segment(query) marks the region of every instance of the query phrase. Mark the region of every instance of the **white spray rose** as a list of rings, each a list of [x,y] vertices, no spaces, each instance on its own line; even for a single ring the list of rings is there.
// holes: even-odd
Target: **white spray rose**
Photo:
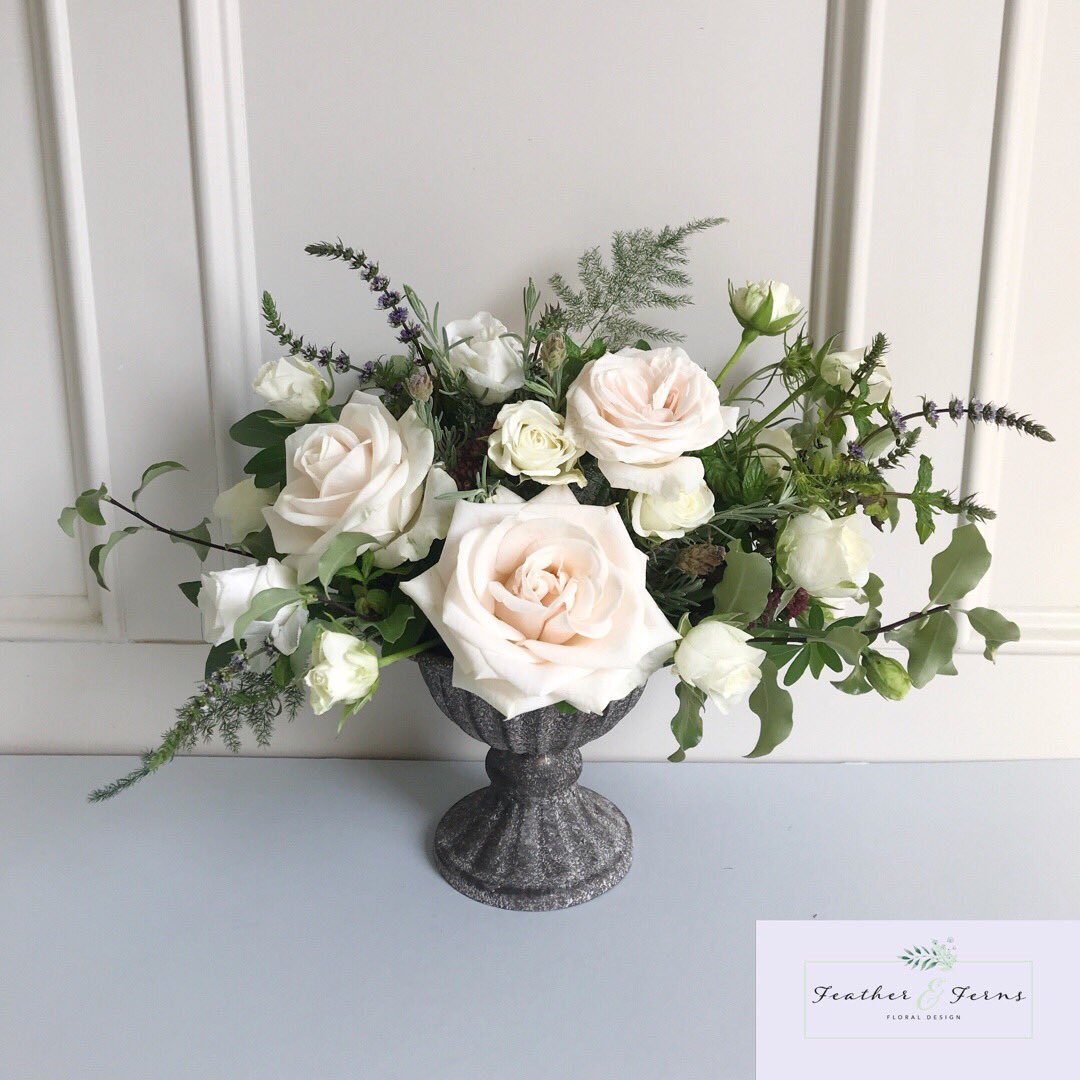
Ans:
[[[453,685],[478,695],[508,717],[564,701],[583,711],[597,713],[643,684],[666,661],[678,636],[646,589],[646,555],[636,548],[615,506],[580,505],[566,486],[555,486],[528,501],[457,502],[440,560],[424,573],[400,586],[421,608],[454,657]]]
[[[545,485],[585,484],[585,477],[575,466],[583,451],[566,435],[564,418],[540,401],[528,400],[501,407],[488,442],[488,458],[505,473],[515,476],[523,475]]]
[[[614,488],[673,497],[681,492],[698,488],[705,476],[701,460],[684,455],[711,445],[734,428],[738,414],[737,408],[721,406],[717,388],[708,374],[677,346],[646,351],[629,347],[586,363],[567,392],[567,431],[574,442],[595,456],[600,470]]]
[[[483,403],[490,404],[503,401],[524,384],[525,378],[521,343],[515,338],[505,336],[508,328],[489,313],[481,311],[470,319],[456,320],[446,324],[445,330],[450,346],[449,362],[464,374],[470,392]]]
[[[732,310],[740,324],[746,329],[767,336],[773,336],[783,333],[800,315],[802,308],[801,302],[784,283],[773,280],[764,280],[755,282],[748,282],[742,287],[735,289],[729,285],[729,299]]]
[[[866,349],[856,348],[828,354],[821,362],[820,374],[823,380],[846,391],[851,389],[854,384],[854,373],[862,364],[865,357]],[[867,391],[865,400],[870,404],[877,404],[886,400],[891,392],[892,386],[891,374],[883,360],[879,360],[867,379]]]
[[[755,444],[760,462],[767,476],[771,479],[777,479],[781,473],[789,468],[789,459],[794,459],[795,453],[792,437],[789,430],[785,428],[767,428],[760,431],[755,438]]]
[[[747,643],[751,635],[732,625],[716,620],[708,620],[691,628],[677,647],[673,660],[674,669],[681,680],[704,692],[720,711],[725,714],[751,692],[760,682],[763,653]]]
[[[342,411],[338,422],[306,425],[290,435],[285,444],[286,482],[273,506],[264,511],[277,551],[289,556],[302,583],[317,577],[320,556],[341,532],[361,532],[375,537],[375,564],[387,568],[424,558],[434,540],[445,535],[453,504],[437,497],[456,488],[452,479],[441,469],[433,468],[434,440],[412,406],[397,420],[376,396],[357,390]]]
[[[307,420],[326,403],[329,395],[329,387],[317,368],[311,363],[296,356],[289,356],[264,363],[257,373],[253,388],[273,409],[288,419],[296,421]]]
[[[253,532],[261,531],[266,525],[262,510],[273,503],[277,492],[276,488],[257,488],[253,477],[248,477],[219,494],[213,505],[213,513],[222,523],[224,536],[227,543],[237,543]]]
[[[791,518],[781,532],[776,548],[777,563],[793,584],[820,598],[837,598],[856,595],[867,582],[873,550],[865,536],[859,519],[855,515],[831,520],[823,509],[817,507],[810,511]]]
[[[680,492],[669,498],[656,494],[636,493],[631,501],[630,508],[632,527],[637,534],[644,537],[654,537],[664,540],[682,537],[688,532],[710,521],[714,512],[714,494],[705,482],[695,488]]]
[[[233,640],[236,621],[249,610],[255,597],[266,590],[296,588],[297,578],[294,570],[271,557],[265,565],[256,564],[202,574],[198,605],[202,616],[204,639],[215,646]],[[253,621],[244,633],[244,639],[250,649],[261,645],[268,637],[278,651],[290,655],[297,648],[301,632],[308,619],[307,608],[298,601],[278,610],[270,621]]]
[[[313,711],[318,715],[324,714],[338,702],[354,707],[349,711],[354,711],[367,702],[376,691],[379,680],[379,664],[377,655],[371,645],[348,634],[323,630],[319,633],[313,645],[310,666],[304,680],[309,689]]]

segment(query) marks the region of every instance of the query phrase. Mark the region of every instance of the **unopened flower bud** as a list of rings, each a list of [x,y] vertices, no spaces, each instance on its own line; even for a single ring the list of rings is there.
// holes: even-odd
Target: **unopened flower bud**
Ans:
[[[565,363],[567,358],[564,338],[561,333],[556,332],[549,335],[544,341],[539,352],[539,358],[542,369],[549,376],[560,370]]]
[[[864,655],[863,668],[868,681],[875,691],[886,700],[899,701],[905,697],[911,688],[911,679],[903,665],[894,659],[869,649]]]
[[[406,385],[407,392],[413,400],[423,402],[430,400],[433,392],[433,382],[426,370],[418,369],[409,378]]]
[[[781,334],[798,319],[802,312],[801,301],[793,295],[789,287],[784,283],[772,280],[764,280],[757,282],[749,282],[744,286],[737,289],[729,285],[729,299],[732,310],[740,324],[747,330],[761,335],[772,336]]]

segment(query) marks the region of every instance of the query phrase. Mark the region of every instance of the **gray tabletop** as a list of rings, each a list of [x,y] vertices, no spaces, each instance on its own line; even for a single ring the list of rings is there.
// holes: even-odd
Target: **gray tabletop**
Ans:
[[[397,1077],[750,1078],[754,1073],[754,920],[778,918],[1071,918],[1080,915],[1080,852],[1074,838],[1080,801],[1080,762],[920,765],[587,765],[583,780],[617,801],[635,828],[635,866],[616,890],[582,907],[543,915],[506,912],[471,903],[442,884],[428,854],[435,823],[444,808],[484,780],[479,764],[212,758],[184,760],[108,805],[89,806],[84,792],[131,766],[117,758],[0,758],[0,1041],[3,1075],[20,1078],[292,1078]]]

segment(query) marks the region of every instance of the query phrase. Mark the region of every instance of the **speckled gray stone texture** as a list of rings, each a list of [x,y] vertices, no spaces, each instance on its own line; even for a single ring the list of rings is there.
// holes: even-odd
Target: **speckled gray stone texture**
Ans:
[[[444,654],[426,653],[417,658],[423,678],[440,710],[470,736],[490,746],[485,765],[492,784],[461,799],[442,818],[435,833],[434,856],[439,872],[456,890],[477,901],[512,910],[539,911],[564,908],[590,900],[618,884],[632,862],[632,835],[625,817],[610,800],[576,783],[583,766],[579,747],[609,731],[640,700],[641,689],[610,705],[602,714],[564,713],[552,706],[507,719],[478,696],[452,686],[452,659]]]

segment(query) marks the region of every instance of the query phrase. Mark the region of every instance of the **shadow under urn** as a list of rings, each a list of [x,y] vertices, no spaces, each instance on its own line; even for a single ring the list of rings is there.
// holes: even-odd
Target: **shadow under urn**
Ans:
[[[539,911],[564,908],[591,900],[615,886],[626,874],[632,862],[632,832],[624,815],[609,799],[577,783],[583,765],[579,748],[609,731],[639,702],[644,686],[609,704],[602,714],[563,712],[554,705],[508,718],[478,696],[452,685],[453,660],[446,654],[431,652],[416,657],[423,677],[439,709],[465,733],[490,747],[484,764],[491,784],[464,797],[448,810],[436,827],[434,857],[439,872],[452,887],[472,899],[505,909]]]

